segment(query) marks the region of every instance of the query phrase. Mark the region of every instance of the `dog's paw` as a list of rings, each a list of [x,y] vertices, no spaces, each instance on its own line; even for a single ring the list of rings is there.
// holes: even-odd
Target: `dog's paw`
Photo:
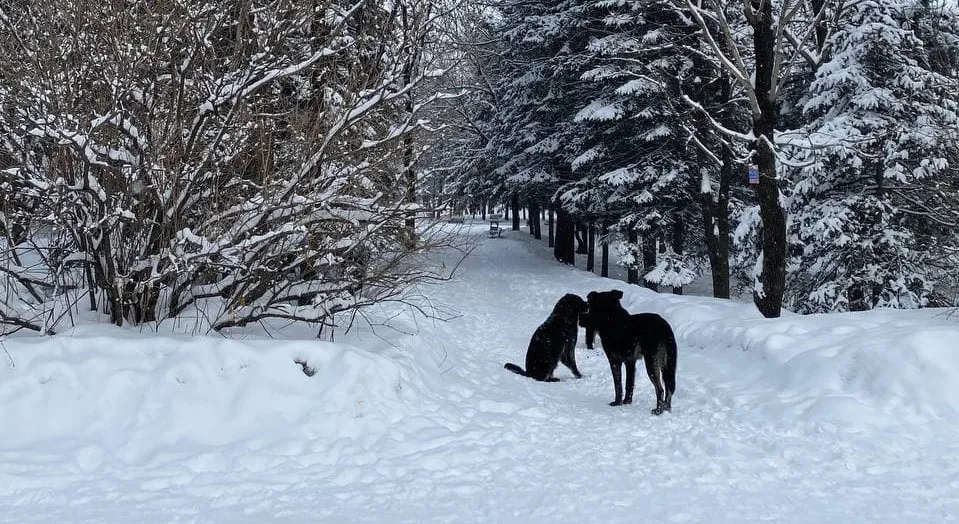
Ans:
[[[622,405],[622,402],[620,401],[614,401],[609,403],[609,406],[618,406]]]
[[[654,415],[658,416],[662,414],[664,410],[663,409],[662,407],[658,407],[651,410],[651,414]]]
[[[633,404],[632,403],[632,399],[624,399],[622,403],[622,404],[627,405]]]

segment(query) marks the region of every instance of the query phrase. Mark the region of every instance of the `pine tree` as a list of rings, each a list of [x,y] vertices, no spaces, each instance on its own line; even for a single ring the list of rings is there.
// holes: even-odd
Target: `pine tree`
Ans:
[[[953,230],[959,219],[955,203],[942,188],[954,183],[956,171],[948,164],[959,137],[959,83],[936,69],[938,51],[930,49],[913,28],[923,25],[920,6],[885,0],[846,3],[842,17],[827,45],[827,59],[816,73],[805,109],[810,122],[802,134],[809,137],[806,163],[795,186],[792,202],[790,304],[800,312],[872,309],[876,307],[918,307],[941,302],[932,285],[950,246],[956,245]]]

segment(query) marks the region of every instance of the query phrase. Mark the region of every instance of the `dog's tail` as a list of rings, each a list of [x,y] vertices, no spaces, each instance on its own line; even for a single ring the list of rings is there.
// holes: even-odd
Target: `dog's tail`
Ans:
[[[511,363],[505,363],[504,368],[517,374],[524,376],[528,376],[526,372],[522,368],[515,364]]]
[[[671,397],[675,390],[676,384],[677,354],[677,344],[674,337],[670,334],[670,338],[666,342],[666,357],[663,365],[662,374],[664,385],[668,395]]]

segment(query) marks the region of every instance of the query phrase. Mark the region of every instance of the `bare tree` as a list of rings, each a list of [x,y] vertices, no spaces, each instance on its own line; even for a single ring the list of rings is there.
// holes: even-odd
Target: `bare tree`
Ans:
[[[70,311],[81,293],[115,324],[157,321],[198,308],[210,308],[211,325],[216,329],[272,318],[328,323],[335,313],[401,297],[407,284],[444,276],[422,260],[421,252],[447,243],[447,238],[424,226],[416,247],[406,246],[409,199],[405,186],[404,137],[424,127],[420,110],[442,94],[427,95],[413,105],[409,95],[422,83],[430,67],[409,68],[417,42],[437,20],[422,16],[395,22],[400,12],[427,12],[429,1],[403,0],[392,11],[364,0],[134,1],[40,0],[22,4],[0,4],[0,128],[4,133],[0,154],[7,165],[0,183],[18,191],[0,209],[4,237],[2,271],[7,287],[0,309],[0,322],[44,331],[48,316]],[[410,44],[392,47],[386,43],[399,40]]]

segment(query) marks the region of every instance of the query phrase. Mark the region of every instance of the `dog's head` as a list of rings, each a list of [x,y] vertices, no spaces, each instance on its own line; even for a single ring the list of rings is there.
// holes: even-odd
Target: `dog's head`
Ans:
[[[581,326],[588,328],[598,329],[608,324],[612,318],[622,315],[625,311],[620,303],[623,293],[621,290],[611,290],[609,291],[596,291],[590,292],[587,296],[585,312],[581,315],[580,320]]]
[[[553,309],[552,315],[559,316],[570,319],[574,322],[586,311],[586,302],[579,296],[575,294],[569,293],[559,299]]]

